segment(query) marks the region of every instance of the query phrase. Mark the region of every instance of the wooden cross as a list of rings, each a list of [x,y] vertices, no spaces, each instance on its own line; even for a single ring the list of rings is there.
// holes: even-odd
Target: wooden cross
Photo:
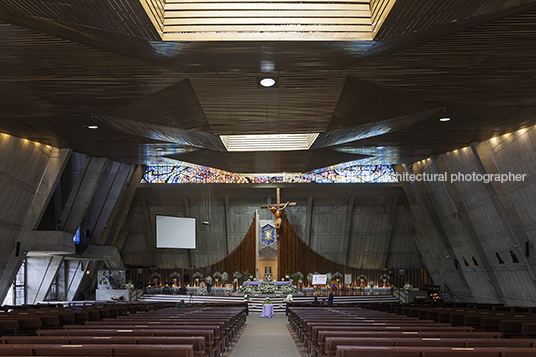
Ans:
[[[276,219],[275,228],[276,226],[276,228],[278,232],[281,226],[281,211],[283,211],[286,207],[291,206],[296,206],[296,202],[291,202],[281,203],[280,194],[280,187],[276,188],[276,194],[277,202],[276,204],[268,205],[261,206],[261,208],[266,208],[270,210],[274,215]]]

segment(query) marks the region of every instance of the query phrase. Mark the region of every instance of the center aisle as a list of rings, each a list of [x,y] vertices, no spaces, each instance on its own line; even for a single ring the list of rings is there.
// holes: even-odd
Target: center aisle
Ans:
[[[247,318],[247,324],[243,333],[236,345],[228,357],[302,357],[297,348],[293,338],[290,334],[288,326],[288,320],[286,315],[277,315],[273,318],[260,318],[258,314],[250,314]]]

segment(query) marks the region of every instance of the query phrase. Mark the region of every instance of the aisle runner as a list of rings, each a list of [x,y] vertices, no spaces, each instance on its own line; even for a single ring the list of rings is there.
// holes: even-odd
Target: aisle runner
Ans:
[[[249,315],[247,318],[247,325],[242,335],[231,353],[228,357],[301,357],[302,355],[298,350],[294,341],[287,327],[287,316],[283,315],[277,315],[273,318],[261,318],[257,315]]]

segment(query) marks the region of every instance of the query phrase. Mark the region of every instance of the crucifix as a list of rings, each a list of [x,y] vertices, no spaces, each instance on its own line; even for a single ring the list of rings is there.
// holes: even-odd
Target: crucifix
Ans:
[[[286,207],[291,206],[296,206],[296,202],[289,202],[283,203],[281,202],[280,193],[280,189],[278,186],[276,189],[276,194],[277,202],[276,204],[268,205],[261,206],[261,208],[266,208],[270,210],[276,218],[275,223],[275,227],[279,236],[280,229],[281,225],[281,213]]]

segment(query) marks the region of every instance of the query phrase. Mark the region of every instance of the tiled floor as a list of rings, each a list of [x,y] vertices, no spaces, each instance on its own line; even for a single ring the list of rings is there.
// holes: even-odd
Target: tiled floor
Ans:
[[[298,343],[294,335],[288,327],[287,315],[277,315],[273,318],[261,318],[256,314],[247,316],[247,324],[237,342],[231,349],[229,357],[301,357],[306,356],[305,352]]]

